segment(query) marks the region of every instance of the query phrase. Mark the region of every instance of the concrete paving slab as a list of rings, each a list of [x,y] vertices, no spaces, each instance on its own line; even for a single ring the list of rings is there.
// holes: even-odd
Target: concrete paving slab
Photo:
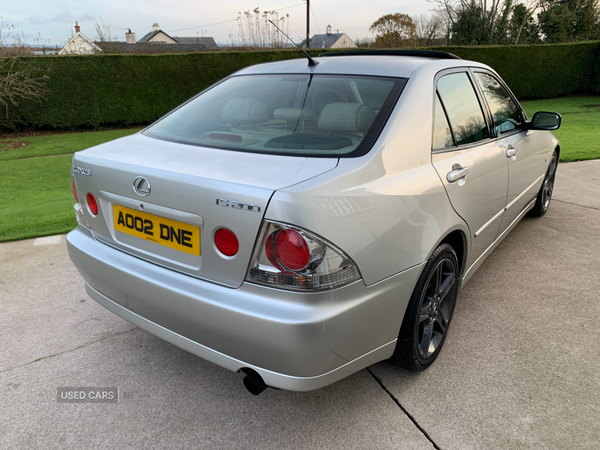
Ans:
[[[267,390],[257,398],[249,394],[242,385],[242,377],[198,358],[163,341],[140,329],[134,329],[79,349],[0,373],[0,395],[2,402],[0,413],[0,448],[52,449],[56,448],[113,449],[191,449],[310,449],[433,449],[432,445],[380,387],[366,370],[322,390],[305,393]],[[120,404],[58,404],[56,388],[67,386],[119,387]]]
[[[112,315],[87,297],[81,279],[67,257],[64,236],[58,244],[35,246],[33,240],[0,244],[0,397],[0,449],[29,448],[300,448],[429,449],[433,446],[366,370],[321,390],[305,393],[269,390],[255,398],[242,387],[241,377],[186,353]],[[369,368],[440,449],[595,449],[600,447],[600,327],[600,295],[596,285],[600,276],[600,193],[596,175],[600,162],[560,164],[554,202],[545,218],[523,220],[493,253],[461,293],[450,335],[437,363],[423,373],[413,375],[384,362]],[[120,404],[57,404],[56,388],[64,386],[115,386],[120,388]]]
[[[134,326],[124,321],[115,321],[114,316],[89,298],[85,291],[82,279],[68,258],[64,236],[58,245],[36,246],[34,239],[0,244],[0,247],[0,339],[2,347],[0,361],[0,372],[15,367],[55,354],[84,346],[108,336],[135,328]]]
[[[600,160],[585,161],[569,163],[561,163],[557,172],[556,184],[557,188],[554,196],[554,200],[600,209],[600,177]]]
[[[448,338],[440,357],[427,371],[417,374],[409,373],[384,362],[372,367],[373,371],[441,449],[599,449],[600,445],[600,321],[600,210],[554,201],[545,217],[525,218],[490,256],[461,292]],[[561,164],[555,192],[557,198],[593,203],[600,195],[600,189],[587,171],[600,163],[581,164],[582,173],[578,176],[576,164]]]
[[[0,449],[55,449],[72,448],[95,449],[161,448],[248,449],[362,448],[367,449],[433,449],[432,445],[366,370],[327,388],[314,392],[302,393],[268,390],[259,397],[252,396],[243,387],[241,374],[234,374],[185,352],[135,327],[106,310],[86,296],[81,278],[68,260],[64,236],[59,245],[35,246],[33,240],[0,244],[0,266],[3,272],[0,287]],[[57,404],[57,387],[119,387],[120,404]]]

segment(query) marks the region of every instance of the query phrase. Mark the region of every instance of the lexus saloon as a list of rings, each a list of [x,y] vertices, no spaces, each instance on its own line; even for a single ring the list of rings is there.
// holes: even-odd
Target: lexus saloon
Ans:
[[[77,227],[67,235],[69,254],[91,298],[122,318],[191,353],[244,376],[243,383],[256,396],[267,387],[299,391],[319,389],[386,358],[410,370],[425,370],[438,357],[447,335],[460,290],[497,245],[526,213],[541,217],[549,208],[561,146],[551,132],[560,126],[560,115],[542,111],[529,118],[500,76],[491,67],[438,51],[366,51],[329,53],[320,57],[276,62],[247,67],[208,88],[139,133],[75,153],[72,164],[72,186]]]

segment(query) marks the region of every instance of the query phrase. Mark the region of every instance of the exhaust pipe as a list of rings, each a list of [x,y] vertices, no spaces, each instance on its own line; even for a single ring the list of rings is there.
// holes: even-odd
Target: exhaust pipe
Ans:
[[[243,383],[247,390],[253,395],[257,396],[269,387],[264,383],[264,382],[261,376],[257,372],[252,369],[244,368],[240,370],[247,375],[243,379]]]

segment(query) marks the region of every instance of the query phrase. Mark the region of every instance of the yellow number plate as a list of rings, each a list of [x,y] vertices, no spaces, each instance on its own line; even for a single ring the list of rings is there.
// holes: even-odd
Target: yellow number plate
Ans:
[[[199,227],[150,214],[113,204],[114,227],[118,231],[174,249],[188,253],[196,256],[200,256],[200,231]]]

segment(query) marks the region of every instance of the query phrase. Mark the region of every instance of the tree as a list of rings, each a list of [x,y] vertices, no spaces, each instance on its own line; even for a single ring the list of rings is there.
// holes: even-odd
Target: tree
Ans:
[[[452,25],[452,43],[460,45],[508,44],[508,39],[507,33],[509,22],[509,18],[513,8],[513,4],[512,0],[492,0],[490,8],[485,0],[470,0],[467,2],[461,2],[459,6],[452,9],[453,16]]]
[[[31,62],[31,59],[23,57],[32,56],[31,49],[23,41],[22,37],[15,33],[14,26],[8,27],[8,32],[2,36],[3,22],[0,20],[0,107],[4,107],[6,117],[8,118],[10,107],[18,107],[21,100],[39,101],[44,97],[46,90],[45,85],[47,76],[40,74],[40,69]],[[13,40],[12,44],[8,45],[9,38]]]
[[[279,13],[275,11],[265,11],[261,12],[259,8],[256,8],[252,11],[240,12],[237,19],[238,25],[240,42],[244,47],[259,48],[285,48],[289,46],[289,41],[279,30],[272,25],[269,21],[273,22],[287,34],[289,34],[289,14],[279,18]]]
[[[540,28],[534,18],[533,11],[529,9],[523,4],[517,4],[514,8],[509,23],[510,44],[516,45],[521,44],[533,44],[541,42],[540,35]]]
[[[545,42],[551,43],[570,42],[591,39],[597,36],[597,30],[599,17],[598,0],[542,0],[540,4],[541,11],[538,15],[539,24],[544,37]]]
[[[421,46],[430,46],[435,44],[434,40],[439,39],[444,37],[446,30],[443,16],[438,13],[429,15],[425,14],[421,14],[413,18],[420,47]]]
[[[370,27],[370,31],[376,34],[375,42],[372,47],[381,48],[410,47],[418,45],[418,38],[415,24],[409,15],[398,13],[385,15],[376,20]]]

